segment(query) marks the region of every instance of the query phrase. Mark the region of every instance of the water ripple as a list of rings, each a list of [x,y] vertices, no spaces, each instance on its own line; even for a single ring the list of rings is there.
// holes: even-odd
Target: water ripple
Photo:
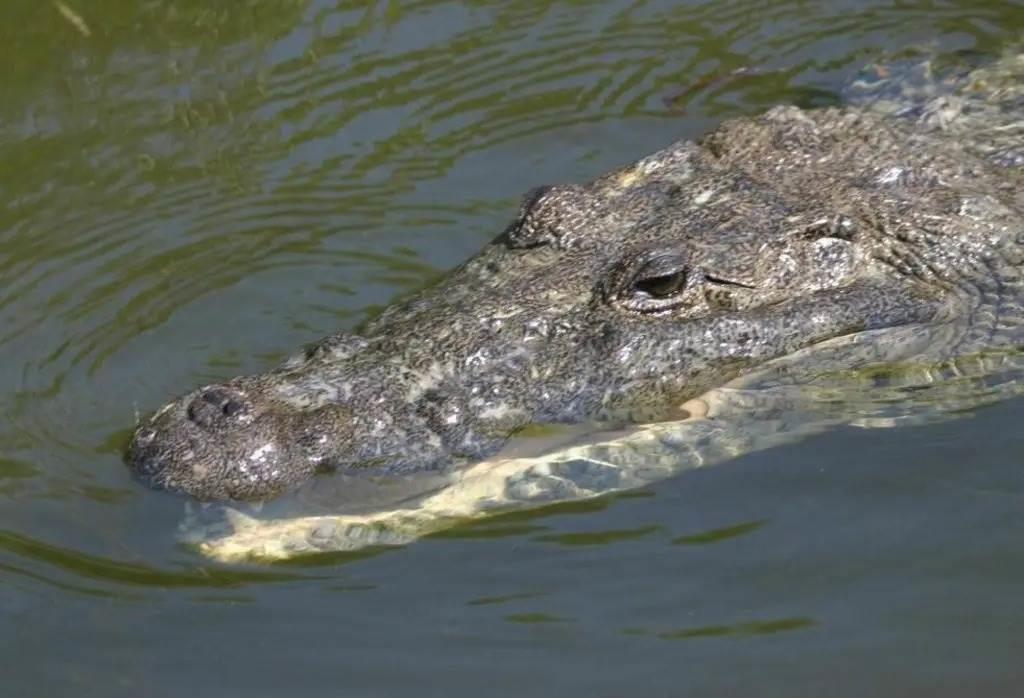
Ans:
[[[426,282],[498,233],[514,212],[520,192],[547,179],[583,179],[681,135],[695,135],[718,119],[759,109],[780,100],[829,101],[855,67],[890,48],[935,39],[952,49],[995,47],[999,29],[1018,10],[995,2],[972,8],[968,19],[959,3],[767,2],[752,12],[749,2],[624,0],[603,3],[506,0],[350,4],[319,0],[272,0],[259,3],[83,3],[76,8],[92,32],[84,37],[48,3],[12,2],[0,7],[0,56],[5,66],[5,94],[0,109],[0,356],[0,444],[10,468],[0,468],[0,504],[13,531],[28,531],[55,498],[70,503],[75,515],[115,531],[137,490],[118,460],[118,450],[137,413],[196,383],[261,368],[317,335],[354,325],[392,297]],[[57,565],[70,576],[101,574],[101,563]],[[26,549],[22,533],[10,532],[2,545]]]

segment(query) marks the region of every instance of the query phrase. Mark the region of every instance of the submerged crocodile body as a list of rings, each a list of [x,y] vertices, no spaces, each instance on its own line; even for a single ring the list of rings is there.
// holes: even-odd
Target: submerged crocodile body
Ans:
[[[586,423],[608,425],[663,423],[686,416],[688,401],[778,366],[791,374],[912,360],[942,361],[1018,344],[1024,334],[1024,219],[1023,60],[1014,56],[922,96],[908,89],[897,102],[872,99],[870,106],[809,110],[780,106],[758,117],[730,120],[697,142],[681,142],[587,183],[542,187],[527,194],[517,219],[491,244],[438,283],[390,307],[355,335],[333,335],[265,374],[204,386],[168,404],[138,427],[129,450],[131,467],[154,485],[205,500],[267,500],[326,471],[354,474],[438,472],[464,478],[469,465],[495,457],[513,435],[535,424]],[[619,474],[612,485],[545,497],[549,500],[636,486],[673,470],[648,457],[649,474]],[[697,432],[659,428],[632,431],[631,444],[681,442]],[[311,537],[327,536],[314,521]],[[491,491],[479,501],[503,501]],[[473,514],[455,507],[453,517]]]

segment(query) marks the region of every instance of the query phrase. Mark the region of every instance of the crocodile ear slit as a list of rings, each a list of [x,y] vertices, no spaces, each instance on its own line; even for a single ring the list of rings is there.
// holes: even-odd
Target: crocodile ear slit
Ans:
[[[705,273],[704,278],[706,282],[721,286],[730,286],[753,290],[757,288],[755,285],[745,283],[720,277]]]

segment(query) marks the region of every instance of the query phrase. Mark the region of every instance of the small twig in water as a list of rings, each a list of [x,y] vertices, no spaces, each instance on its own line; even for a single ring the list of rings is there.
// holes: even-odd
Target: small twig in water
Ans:
[[[53,4],[60,14],[65,19],[80,33],[86,38],[91,37],[92,32],[88,25],[82,17],[65,3],[58,0],[53,0]]]

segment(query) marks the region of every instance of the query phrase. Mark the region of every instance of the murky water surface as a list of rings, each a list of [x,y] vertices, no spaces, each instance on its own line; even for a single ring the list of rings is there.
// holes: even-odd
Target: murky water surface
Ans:
[[[810,105],[840,102],[842,85],[864,64],[912,47],[955,55],[994,55],[1024,31],[1024,6],[1017,1],[953,2],[564,0],[159,2],[13,0],[0,6],[0,510],[0,684],[5,695],[173,696],[184,695],[503,695],[1012,696],[1023,691],[1024,402],[1003,402],[940,425],[873,431],[845,429],[678,477],[638,493],[500,518],[388,552],[319,558],[284,566],[219,566],[174,542],[183,502],[140,488],[119,458],[134,417],[195,384],[268,367],[303,343],[359,322],[394,297],[429,281],[502,230],[528,186],[589,177],[721,121],[784,101]]]

